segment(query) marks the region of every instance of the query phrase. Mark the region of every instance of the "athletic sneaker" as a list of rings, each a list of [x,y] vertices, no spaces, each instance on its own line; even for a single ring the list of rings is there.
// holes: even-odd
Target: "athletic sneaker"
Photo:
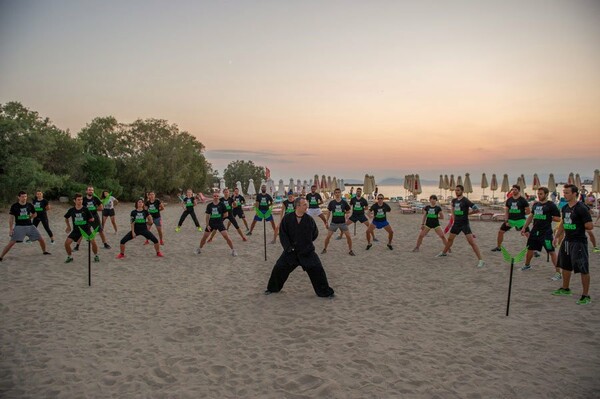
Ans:
[[[50,244],[53,245],[55,245],[55,240],[51,240]]]
[[[561,288],[552,292],[552,295],[559,296],[572,296],[572,292],[571,292],[570,288],[566,288],[566,289],[561,287]]]
[[[437,257],[445,257],[449,256],[445,253],[441,252],[437,255],[435,256]]]
[[[391,244],[387,244],[388,249],[393,250],[393,246]]]
[[[533,268],[529,265],[525,265],[519,270],[524,271],[530,270]]]
[[[29,238],[25,240],[22,242],[25,244],[32,244],[32,242]]]
[[[555,273],[551,278],[552,281],[558,281],[562,280],[562,274],[559,272],[555,272]]]
[[[539,257],[541,256],[539,251],[534,251],[534,257],[538,258]]]
[[[46,251],[45,252],[44,250],[43,255],[51,255],[51,253]]]
[[[344,237],[342,236],[338,236],[337,235],[336,240],[340,240]]]
[[[411,251],[414,252],[419,252],[420,251],[418,247],[417,249],[416,247]]]
[[[594,247],[593,249],[593,253],[600,253],[600,247]]]
[[[480,268],[484,267],[485,265],[485,261],[481,260],[479,260],[478,263],[477,267]]]
[[[272,292],[268,290],[265,290],[264,293],[264,295],[268,295],[272,294]]]
[[[237,257],[238,255],[236,250],[234,248],[231,253],[232,258],[233,257]]]
[[[164,241],[162,240],[160,240],[160,245],[164,245]]]
[[[354,252],[351,250],[349,252],[350,257],[351,256],[356,256]]]
[[[369,243],[366,248],[366,250],[371,250],[369,249],[373,246],[371,245],[373,244]]]
[[[178,227],[176,227],[175,231],[178,232],[180,232],[181,229],[179,225]]]
[[[118,259],[123,259],[125,256],[125,254],[121,253],[120,253],[115,257]]]
[[[67,256],[67,257],[64,263],[69,263],[73,262],[74,259],[70,256]]]
[[[111,249],[111,247],[108,243],[104,243],[104,248],[107,249]]]
[[[582,295],[581,297],[576,303],[580,305],[586,305],[591,303],[591,298],[590,296]]]
[[[325,249],[324,248],[321,252],[321,254],[323,254],[327,253],[327,250]]]
[[[201,248],[198,247],[195,251],[195,254],[199,255],[200,253],[201,255]]]
[[[500,252],[501,250],[501,248],[500,247],[496,247],[491,250],[493,252]]]
[[[198,226],[197,230],[200,232],[204,231],[203,230],[202,227]]]
[[[77,245],[73,248],[73,251],[79,251],[79,244],[75,244]]]
[[[247,231],[246,234],[247,236],[251,236],[252,234],[252,232],[251,231]]]
[[[164,257],[163,253],[159,251],[156,255],[158,256],[156,257]]]
[[[96,263],[100,262],[100,259],[98,255],[95,255],[94,258],[94,262]]]
[[[373,242],[379,242],[379,240],[375,237],[373,237]]]
[[[149,240],[145,240],[144,245],[148,245],[149,244]]]

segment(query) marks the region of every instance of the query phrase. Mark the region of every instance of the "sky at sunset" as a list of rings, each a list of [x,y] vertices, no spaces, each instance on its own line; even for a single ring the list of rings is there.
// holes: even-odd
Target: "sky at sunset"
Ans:
[[[600,163],[600,0],[466,1],[35,1],[0,0],[0,103],[18,101],[75,134],[95,117],[112,115],[125,124],[139,118],[162,118],[195,135],[205,145],[207,158],[221,173],[230,160],[245,159],[270,168],[274,178],[308,178],[316,173],[359,179],[367,172],[381,178],[420,172],[422,178],[436,179],[440,173],[534,174],[563,176],[572,170],[590,178]]]

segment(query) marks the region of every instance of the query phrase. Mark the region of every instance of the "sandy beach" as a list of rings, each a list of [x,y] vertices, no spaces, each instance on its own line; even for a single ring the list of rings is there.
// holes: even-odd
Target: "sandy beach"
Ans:
[[[330,299],[317,298],[305,273],[298,267],[280,294],[263,295],[273,265],[281,252],[280,244],[267,244],[268,261],[264,261],[262,224],[245,243],[230,229],[239,257],[233,257],[220,235],[199,255],[193,254],[201,236],[188,217],[180,233],[173,231],[182,209],[171,203],[163,213],[165,237],[164,258],[157,258],[151,246],[144,246],[142,237],[127,244],[126,258],[117,261],[118,243],[127,230],[131,204],[117,205],[118,235],[109,226],[107,236],[112,250],[100,249],[101,264],[92,264],[92,286],[88,288],[87,243],[75,255],[75,263],[65,264],[64,205],[56,204],[49,217],[57,239],[50,256],[43,256],[37,243],[16,245],[0,264],[0,398],[479,398],[592,398],[600,391],[600,281],[597,277],[600,254],[590,253],[592,305],[579,306],[575,303],[582,290],[579,275],[572,279],[573,297],[553,297],[550,293],[560,285],[550,280],[554,269],[544,256],[533,261],[533,270],[523,273],[515,267],[510,317],[505,316],[509,269],[499,253],[492,253],[500,222],[478,221],[470,222],[487,264],[482,270],[463,236],[459,236],[449,258],[434,258],[441,249],[441,242],[432,232],[425,238],[420,253],[412,253],[422,214],[401,215],[397,204],[391,204],[390,222],[395,231],[393,252],[387,249],[383,230],[375,232],[380,241],[368,252],[362,224],[354,238],[356,257],[347,256],[346,240],[330,242],[328,253],[320,256],[337,297]],[[507,233],[504,245],[515,254],[525,246],[525,240],[514,231]],[[8,243],[8,211],[0,213],[0,246]],[[320,235],[315,244],[320,253],[326,233],[322,223],[318,221]],[[204,214],[204,205],[197,206],[197,214]],[[267,242],[273,237],[267,225]]]

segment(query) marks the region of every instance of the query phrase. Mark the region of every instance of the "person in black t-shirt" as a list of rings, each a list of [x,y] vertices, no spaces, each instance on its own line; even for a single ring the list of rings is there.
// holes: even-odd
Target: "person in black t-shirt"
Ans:
[[[195,212],[194,207],[198,202],[193,193],[192,189],[188,189],[186,192],[186,196],[181,199],[181,205],[184,210],[181,216],[175,231],[178,232],[181,230],[181,227],[187,216],[191,216],[192,219],[198,231],[202,231],[202,228],[201,228]]]
[[[354,195],[351,194],[350,205],[352,212],[346,223],[350,225],[354,223],[361,223],[367,227],[367,232],[370,225],[369,221],[365,214],[365,210],[368,210],[368,202],[362,195],[362,188],[356,188],[356,194]],[[340,240],[343,236],[343,233],[344,232],[340,231],[340,235],[336,238]],[[376,241],[374,235],[374,231],[371,232],[373,242]],[[369,239],[367,236],[367,242]]]
[[[563,194],[568,203],[561,209],[562,217],[562,222],[558,227],[554,243],[555,246],[565,237],[560,246],[558,258],[558,265],[562,270],[562,286],[551,294],[559,296],[571,296],[572,294],[569,285],[572,272],[581,274],[582,288],[582,295],[576,304],[585,305],[591,303],[591,299],[589,295],[590,280],[589,269],[589,257],[586,232],[593,229],[592,218],[588,208],[582,203],[578,201],[578,188],[574,185],[568,184],[563,187]]]
[[[439,220],[445,218],[441,207],[437,203],[437,195],[431,195],[429,199],[430,200],[430,204],[424,207],[424,213],[421,227],[421,231],[417,239],[416,245],[412,252],[418,252],[421,244],[425,236],[426,236],[432,228],[443,242],[445,247],[447,244],[447,240],[440,225]]]
[[[324,248],[321,253],[325,254],[331,238],[335,231],[339,228],[342,233],[345,234],[349,250],[349,255],[356,256],[352,249],[352,240],[350,235],[346,217],[350,211],[350,207],[346,201],[341,198],[341,190],[337,187],[334,191],[334,199],[330,201],[328,205],[329,215],[331,218],[331,223],[329,223],[328,233],[325,239]]]
[[[247,222],[245,216],[243,209],[243,206],[246,202],[244,196],[240,194],[240,190],[236,187],[233,194],[233,203],[232,208],[233,206],[232,216],[235,217],[241,218],[245,226],[246,230],[246,235],[249,231],[249,227]],[[231,224],[230,220],[227,226],[227,230]]]
[[[152,218],[153,225],[155,225],[159,236],[159,241],[160,245],[164,245],[163,237],[162,220],[161,214],[160,212],[164,210],[164,204],[160,200],[156,198],[156,195],[154,191],[150,191],[147,195],[147,200],[145,203],[145,208],[149,213]],[[152,224],[147,228],[151,231]],[[146,239],[145,245],[150,242]]]
[[[143,198],[136,200],[135,209],[130,212],[130,231],[120,240],[120,252],[116,258],[122,260],[125,256],[125,244],[137,236],[142,236],[153,242],[157,257],[163,257],[158,239],[154,235],[153,233],[149,231],[148,226],[153,223],[151,214],[149,212],[145,207],[145,202]]]
[[[320,208],[320,205],[324,203],[321,196],[317,191],[317,186],[312,184],[310,193],[306,194],[306,199],[308,202],[309,207],[307,213],[314,218],[318,216],[322,220],[324,224],[326,229],[329,227],[327,221]]]
[[[388,249],[393,250],[392,244],[391,246],[394,233],[392,228],[387,220],[386,214],[392,210],[387,203],[384,203],[384,197],[382,194],[378,194],[376,198],[377,202],[373,204],[369,210],[373,217],[372,223],[367,230],[367,245],[366,250],[369,250],[372,246],[370,238],[376,228],[379,229],[385,229],[388,234],[388,243],[387,245]]]
[[[103,190],[100,199],[103,205],[102,216],[102,228],[105,229],[107,219],[110,218],[111,223],[113,227],[115,234],[117,234],[117,227],[115,217],[115,207],[119,202],[109,191]]]
[[[552,222],[560,222],[560,212],[557,206],[552,202],[548,201],[549,190],[545,187],[540,187],[537,191],[538,201],[533,204],[531,213],[529,214],[523,229],[521,230],[521,234],[528,238],[527,243],[528,250],[526,255],[525,264],[520,270],[525,271],[531,269],[530,263],[533,257],[535,251],[541,251],[544,247],[551,258],[556,270],[552,280],[556,281],[561,279],[561,272],[557,265],[557,257],[553,243]],[[533,223],[531,233],[527,228]]]
[[[205,219],[206,223],[205,230],[200,242],[199,246],[196,250],[196,254],[200,254],[210,235],[214,231],[219,231],[227,243],[231,250],[231,255],[235,257],[237,253],[224,225],[223,221],[228,218],[228,211],[224,203],[220,199],[218,192],[213,192],[213,201],[208,204],[205,211],[206,217]]]
[[[51,244],[54,244],[54,236],[52,230],[50,229],[48,215],[47,213],[51,208],[48,201],[43,197],[43,192],[40,190],[36,190],[36,198],[32,202],[37,216],[33,220],[33,225],[37,228],[40,222],[41,222],[45,230],[49,236],[51,240]]]
[[[238,224],[233,215],[233,210],[237,206],[234,200],[230,195],[230,192],[228,188],[223,188],[223,197],[220,198],[220,202],[225,206],[227,213],[227,217],[225,218],[229,223],[226,229],[228,230],[229,226],[233,224],[234,227],[244,242],[248,240],[247,239],[244,234],[241,230]],[[217,232],[214,228],[207,242],[211,243],[213,239]]]
[[[80,241],[82,238],[81,230],[88,235],[92,233],[91,223],[94,223],[94,218],[91,212],[83,204],[83,196],[77,192],[74,197],[74,207],[70,208],[64,215],[66,226],[65,232],[68,234],[64,244],[67,256],[65,263],[69,263],[73,262],[72,251],[71,247],[72,243]],[[94,262],[99,262],[98,247],[94,237],[90,242],[92,250],[94,254]],[[71,227],[70,218],[73,223],[73,227]]]
[[[6,245],[0,257],[0,261],[2,261],[4,257],[17,242],[23,242],[26,236],[32,241],[39,241],[39,243],[44,255],[50,255],[50,253],[46,251],[46,245],[44,240],[36,227],[32,223],[32,219],[35,218],[36,214],[33,204],[27,202],[27,192],[21,191],[18,195],[18,201],[12,205],[9,211],[9,235],[11,238],[10,242]]]
[[[274,237],[270,244],[274,244],[276,242],[277,234],[277,230],[272,213],[272,209],[273,199],[270,195],[266,193],[266,185],[263,184],[261,187],[261,192],[256,195],[255,208],[256,214],[250,226],[250,230],[246,235],[251,235],[257,222],[263,220],[270,222],[274,233]]]
[[[435,257],[445,257],[450,250],[457,235],[462,232],[471,246],[478,259],[478,267],[484,267],[485,263],[482,258],[481,253],[470,228],[470,225],[468,217],[471,208],[473,213],[479,212],[474,204],[467,198],[463,196],[464,188],[462,185],[456,185],[455,190],[456,198],[453,198],[451,203],[453,215],[453,222],[447,242],[442,252]]]
[[[497,235],[497,246],[491,250],[494,252],[502,251],[500,248],[502,244],[505,232],[510,230],[513,226],[518,232],[522,229],[526,222],[526,218],[530,213],[529,203],[524,197],[520,195],[520,185],[513,185],[511,191],[511,196],[506,200],[505,207],[505,221],[500,228]]]
[[[100,199],[95,195],[93,186],[87,186],[86,194],[83,198],[83,204],[91,213],[95,220],[91,224],[91,228],[95,229],[99,226],[98,232],[101,238],[103,245],[105,249],[110,249],[111,247],[108,243],[104,232],[101,224],[101,220],[98,211],[103,211],[103,205]],[[79,245],[81,241],[81,237],[74,248],[75,251],[79,250]]]

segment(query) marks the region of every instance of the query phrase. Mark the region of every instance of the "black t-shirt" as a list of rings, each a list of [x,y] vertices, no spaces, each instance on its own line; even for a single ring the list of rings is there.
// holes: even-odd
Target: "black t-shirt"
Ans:
[[[505,205],[508,209],[508,216],[509,220],[519,220],[527,218],[525,214],[525,209],[529,207],[529,204],[526,199],[521,196],[518,199],[508,198]]]
[[[222,222],[224,213],[227,212],[226,205],[225,207],[224,201],[220,200],[218,204],[216,204],[216,205],[212,202],[207,205],[205,213],[210,215],[210,219],[209,223],[218,222]]]
[[[194,206],[194,197],[184,197],[182,201],[183,201],[184,204],[186,209],[192,209]]]
[[[565,240],[569,242],[587,242],[584,224],[592,221],[592,218],[588,208],[582,202],[577,202],[572,208],[567,203],[562,209],[562,216],[563,226],[565,233]]]
[[[263,194],[262,192],[257,194],[256,198],[256,202],[260,203],[259,204],[258,209],[263,213],[267,211],[272,203],[273,203],[273,198],[268,194]]]
[[[306,199],[308,202],[310,210],[311,209],[319,208],[319,201],[323,202],[322,201],[322,196],[318,193],[314,193],[314,195],[311,191],[310,193],[306,194]]]
[[[15,226],[27,226],[32,225],[31,214],[32,216],[35,212],[34,206],[30,202],[23,205],[17,202],[12,205],[10,209],[9,214],[15,216]]]
[[[368,201],[363,197],[359,198],[355,196],[351,198],[350,203],[352,210],[352,215],[355,216],[363,216],[365,212],[365,209],[368,208]]]
[[[94,218],[92,214],[86,207],[82,206],[82,208],[78,209],[74,207],[71,208],[65,213],[64,218],[67,219],[72,218],[73,227],[74,229],[80,227],[84,229],[87,227],[90,222],[93,222]]]
[[[380,222],[387,221],[386,214],[386,213],[391,211],[391,209],[387,203],[383,203],[381,206],[377,203],[376,203],[371,206],[370,210],[374,213],[374,221]]]
[[[152,202],[151,203],[148,199],[145,203],[146,206],[149,213],[153,218],[153,219],[157,219],[161,217],[160,210],[161,201],[157,199],[156,199]]]
[[[240,195],[235,196],[234,194],[233,198],[234,202],[237,202],[237,205],[240,206],[244,205],[246,203],[245,198],[241,195]]]
[[[532,232],[537,231],[546,231],[552,229],[552,218],[561,216],[557,206],[551,201],[546,201],[545,203],[537,202],[533,204],[532,209],[533,219],[533,223]]]
[[[134,230],[137,234],[138,231],[143,231],[147,230],[147,218],[150,214],[148,210],[144,209],[140,211],[141,210],[133,209],[130,214],[130,222],[134,224]]]
[[[97,208],[102,204],[101,200],[94,196],[92,196],[91,200],[89,197],[85,196],[83,198],[83,206],[85,207],[91,212],[95,219],[99,218],[98,217]]]
[[[41,200],[35,199],[32,201],[32,205],[33,205],[38,218],[47,216],[46,215],[46,206],[47,208],[49,202],[44,198]]]
[[[345,213],[350,210],[350,205],[345,201],[341,199],[338,203],[335,199],[330,201],[328,205],[328,209],[332,214],[332,218],[331,222],[334,224],[342,224],[346,222]]]
[[[229,213],[231,216],[232,205],[234,201],[232,197],[228,197],[226,200],[225,197],[221,197],[223,198],[220,198],[220,202],[222,202]]]
[[[283,206],[284,212],[285,214],[289,213],[294,212],[294,201],[290,201],[286,199],[286,200],[283,201]]]
[[[459,200],[456,198],[452,199],[451,203],[454,217],[454,224],[468,224],[469,222],[468,216],[469,212],[469,208],[471,208],[475,205],[467,198],[463,197]]]
[[[423,209],[427,216],[426,217],[427,219],[438,220],[439,218],[439,214],[442,210],[442,208],[438,205],[437,205],[433,207],[430,205],[426,205]]]

